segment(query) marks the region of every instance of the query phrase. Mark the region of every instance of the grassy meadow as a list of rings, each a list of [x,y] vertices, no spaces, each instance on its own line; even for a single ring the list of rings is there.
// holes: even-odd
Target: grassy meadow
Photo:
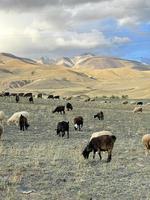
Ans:
[[[124,105],[118,101],[110,103],[103,103],[99,100],[92,102],[86,102],[74,100],[70,101],[75,109],[63,115],[57,113],[51,114],[56,105],[65,105],[67,101],[61,100],[57,100],[35,99],[35,104],[29,104],[28,100],[23,97],[17,105],[14,98],[0,97],[0,108],[9,117],[15,112],[25,110],[30,113],[30,117],[29,121],[30,125],[28,131],[21,131],[14,125],[8,126],[5,124],[5,129],[0,142],[0,200],[27,200],[29,199],[36,200],[96,200],[113,199],[118,200],[122,199],[127,200],[150,200],[150,154],[147,158],[144,153],[144,149],[141,140],[143,135],[150,132],[150,105],[143,106],[143,113],[139,113],[133,114],[132,110],[136,106],[131,104]],[[107,153],[102,153],[102,161],[100,161],[98,156],[93,160],[91,152],[89,159],[85,161],[81,154],[83,149],[88,142],[92,133],[101,130],[110,130],[117,138],[113,149],[112,160],[110,163],[106,163]],[[70,122],[70,137],[68,140],[66,135],[62,138],[57,136],[55,129],[58,122],[64,120]],[[84,125],[81,132],[73,130],[73,118],[82,114],[84,121]],[[104,121],[100,121],[92,116],[101,110],[104,112]]]

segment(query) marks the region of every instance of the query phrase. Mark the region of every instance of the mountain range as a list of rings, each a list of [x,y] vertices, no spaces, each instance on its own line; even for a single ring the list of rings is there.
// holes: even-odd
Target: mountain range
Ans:
[[[140,62],[118,58],[102,56],[98,56],[88,53],[70,58],[68,57],[64,57],[56,60],[46,57],[42,57],[37,60],[27,58],[23,58],[7,53],[0,53],[0,91],[13,91],[17,92],[24,91],[31,91],[36,93],[41,92],[49,94],[58,94],[64,96],[89,95],[87,96],[108,96],[115,95],[119,96],[123,95],[127,95],[131,98],[150,98],[150,65]]]

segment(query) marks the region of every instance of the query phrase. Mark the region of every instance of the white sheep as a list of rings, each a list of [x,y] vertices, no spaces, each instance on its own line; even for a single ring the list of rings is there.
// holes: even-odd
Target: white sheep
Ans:
[[[109,131],[108,131],[102,130],[104,131],[95,132],[93,133],[90,139],[91,142],[92,138],[98,137],[104,135],[111,135],[113,134]]]
[[[150,148],[150,134],[145,134],[142,138],[142,142],[145,148],[145,152],[146,156],[148,155]]]
[[[19,111],[21,112],[17,112],[12,115],[7,121],[8,126],[9,125],[12,124],[16,124],[17,127],[19,124],[19,119],[21,115],[22,115],[27,118],[29,117],[29,113],[26,111]]]
[[[3,124],[5,122],[6,118],[5,113],[2,111],[0,111],[0,123]]]
[[[0,139],[1,141],[1,137],[4,131],[4,128],[2,124],[0,124]]]
[[[142,107],[135,107],[133,111],[133,113],[143,112],[141,111],[143,111]]]

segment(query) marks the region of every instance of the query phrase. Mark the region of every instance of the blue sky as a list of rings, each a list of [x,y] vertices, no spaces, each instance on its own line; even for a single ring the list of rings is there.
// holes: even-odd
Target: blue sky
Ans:
[[[86,52],[90,52],[99,55],[113,56],[118,57],[135,60],[146,58],[150,59],[150,0],[91,0],[93,1],[85,0],[42,0],[44,1],[38,0],[1,0],[0,3],[0,52],[7,52],[22,56],[33,58],[38,58],[42,56],[55,57],[80,55]]]

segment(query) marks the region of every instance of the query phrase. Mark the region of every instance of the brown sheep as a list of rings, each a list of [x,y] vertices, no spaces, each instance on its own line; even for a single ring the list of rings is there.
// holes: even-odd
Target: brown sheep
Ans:
[[[142,107],[135,107],[133,111],[133,113],[143,112],[141,111],[143,111]]]
[[[146,156],[148,155],[150,148],[150,134],[147,134],[142,137],[142,142],[145,148],[145,152]]]
[[[74,118],[74,128],[75,130],[79,129],[79,132],[83,126],[83,117],[81,116],[77,116],[79,117]]]
[[[113,147],[116,140],[116,136],[112,135],[103,135],[96,137],[92,138],[88,144],[83,151],[82,154],[85,159],[88,159],[90,152],[94,151],[93,152],[93,160],[95,157],[95,153],[98,152],[100,159],[100,160],[102,159],[101,155],[101,151],[106,151],[108,152],[108,156],[107,161],[108,163],[109,161],[110,163],[112,155],[111,157]]]

